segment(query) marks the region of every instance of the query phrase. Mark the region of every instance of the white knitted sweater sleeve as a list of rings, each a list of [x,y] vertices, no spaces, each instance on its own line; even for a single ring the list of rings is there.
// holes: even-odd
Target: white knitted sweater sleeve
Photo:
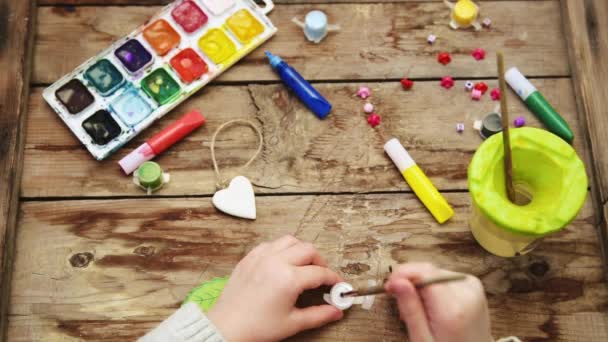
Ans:
[[[226,342],[215,326],[207,318],[195,303],[189,303],[183,306],[164,321],[160,325],[138,340],[140,342]]]

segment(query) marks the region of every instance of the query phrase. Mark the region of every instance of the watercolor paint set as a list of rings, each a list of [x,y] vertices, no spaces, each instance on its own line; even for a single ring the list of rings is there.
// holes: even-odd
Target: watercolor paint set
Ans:
[[[96,159],[103,160],[138,134],[274,35],[278,31],[267,16],[274,6],[272,0],[263,0],[265,7],[260,7],[252,0],[179,0],[167,6],[146,23],[53,84],[43,92],[43,97]]]

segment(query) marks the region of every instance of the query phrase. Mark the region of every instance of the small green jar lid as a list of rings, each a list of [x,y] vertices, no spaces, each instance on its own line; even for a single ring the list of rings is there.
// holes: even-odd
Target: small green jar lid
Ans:
[[[140,166],[137,171],[137,177],[139,182],[141,186],[145,188],[156,189],[163,185],[163,171],[160,166],[160,165],[154,162],[148,161]]]
[[[485,216],[498,226],[510,232],[540,237],[561,230],[575,218],[586,200],[588,182],[584,164],[572,147],[558,136],[542,129],[523,127],[509,130],[512,153],[514,184],[524,184],[532,196],[531,202],[525,205],[516,205],[509,200],[506,193],[502,137],[502,133],[495,134],[480,145],[468,167],[468,182],[470,194],[473,202]]]

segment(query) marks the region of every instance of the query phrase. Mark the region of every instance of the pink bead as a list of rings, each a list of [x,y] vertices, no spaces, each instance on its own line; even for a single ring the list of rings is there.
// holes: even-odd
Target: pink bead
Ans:
[[[369,88],[364,86],[361,86],[356,93],[356,95],[363,99],[365,99],[371,96],[371,92]]]
[[[435,35],[431,34],[427,37],[427,42],[432,45],[436,40],[437,38]]]
[[[481,93],[483,92],[477,89],[473,89],[471,92],[471,98],[474,100],[479,101],[483,94]]]
[[[479,61],[484,59],[486,54],[485,50],[481,48],[476,48],[472,53],[472,55],[475,59]]]
[[[374,108],[374,106],[370,103],[369,102],[365,104],[363,108],[365,113],[369,113],[368,114],[373,112]]]
[[[447,89],[449,89],[453,87],[454,86],[454,82],[453,78],[449,76],[446,76],[441,79],[441,86]]]
[[[483,18],[482,25],[487,28],[491,27],[492,22],[490,18],[485,18],[484,20]]]
[[[372,128],[378,126],[381,122],[381,117],[376,114],[373,113],[368,116],[367,120],[369,124]]]
[[[500,90],[499,88],[494,88],[493,90],[492,88],[490,95],[492,99],[492,100],[496,101],[500,100],[501,95]]]

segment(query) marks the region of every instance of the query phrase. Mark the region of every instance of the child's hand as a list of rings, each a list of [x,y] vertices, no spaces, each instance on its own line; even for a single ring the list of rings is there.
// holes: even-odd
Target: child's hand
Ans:
[[[251,251],[235,268],[218,301],[208,314],[209,318],[229,342],[254,341],[277,341],[296,334],[301,331],[322,326],[343,317],[343,313],[333,306],[323,305],[301,309],[295,307],[296,300],[304,290],[317,288],[323,285],[331,286],[341,281],[341,277],[328,268],[326,262],[312,244],[301,242],[292,236],[285,236],[271,243],[263,243]]]
[[[412,283],[428,278],[450,274],[451,272],[439,269],[431,264],[423,263],[412,263],[398,266],[392,273],[385,285],[386,290],[397,298],[401,319],[406,323],[411,342],[489,342],[493,341],[490,328],[489,312],[482,284],[476,277],[468,276],[466,280],[433,285],[417,290]]]

